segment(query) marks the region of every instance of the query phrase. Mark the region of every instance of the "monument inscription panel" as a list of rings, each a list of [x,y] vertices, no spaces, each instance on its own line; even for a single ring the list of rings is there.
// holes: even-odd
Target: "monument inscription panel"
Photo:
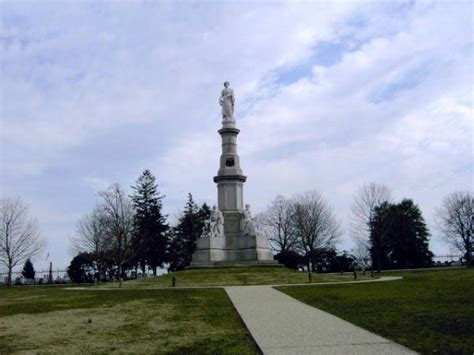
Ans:
[[[236,213],[225,213],[224,234],[230,236],[238,236],[240,232],[240,213],[238,212]]]

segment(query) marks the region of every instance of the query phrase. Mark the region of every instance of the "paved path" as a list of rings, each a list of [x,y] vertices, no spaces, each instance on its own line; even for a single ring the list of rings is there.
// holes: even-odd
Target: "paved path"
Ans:
[[[334,316],[298,301],[291,297],[274,289],[270,286],[236,286],[225,288],[230,298],[261,350],[266,354],[405,354],[416,354],[410,350]]]

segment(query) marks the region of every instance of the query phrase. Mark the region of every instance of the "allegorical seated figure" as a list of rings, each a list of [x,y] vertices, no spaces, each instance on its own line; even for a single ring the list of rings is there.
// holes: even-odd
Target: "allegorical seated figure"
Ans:
[[[205,223],[201,237],[214,237],[223,236],[224,225],[224,218],[222,212],[218,210],[216,205],[214,205],[211,210],[210,217]]]
[[[202,238],[209,237],[210,235],[210,227],[209,229],[210,220],[205,220],[201,235]]]
[[[241,218],[240,224],[241,222],[241,230],[243,235],[255,235],[256,233],[255,224],[250,211],[250,206],[251,205],[247,204],[245,205],[245,209],[242,213]]]

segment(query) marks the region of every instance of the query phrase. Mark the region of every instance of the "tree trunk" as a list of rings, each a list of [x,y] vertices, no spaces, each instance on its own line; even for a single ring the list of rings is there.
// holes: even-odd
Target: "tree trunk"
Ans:
[[[155,267],[157,266],[153,267],[153,276],[156,276],[157,274],[157,267]]]
[[[12,266],[11,268],[9,265],[8,270],[7,285],[10,286],[12,285]]]
[[[474,266],[472,255],[471,249],[472,249],[471,245],[469,243],[467,246],[466,259],[466,263],[468,267],[470,267]]]
[[[97,266],[97,281],[98,283],[103,280],[103,276],[104,272],[102,267],[101,266]]]
[[[311,283],[312,283],[312,266],[311,259],[309,259],[308,264],[308,282]]]
[[[380,264],[381,260],[380,255],[380,247],[378,247],[377,249],[376,247],[377,261],[377,272],[379,273],[381,272],[381,268]]]
[[[123,280],[122,277],[122,265],[120,262],[118,272],[119,286],[121,289]]]

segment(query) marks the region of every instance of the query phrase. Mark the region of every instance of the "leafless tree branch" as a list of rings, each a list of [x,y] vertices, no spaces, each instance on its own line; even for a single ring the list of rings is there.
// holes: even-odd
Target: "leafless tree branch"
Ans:
[[[293,216],[295,232],[297,239],[297,246],[302,254],[312,257],[317,249],[326,249],[333,248],[338,241],[341,234],[341,229],[340,224],[335,217],[332,209],[317,191],[310,191],[303,194],[296,195],[292,200],[293,208]]]
[[[106,221],[107,228],[106,233],[111,242],[114,252],[114,258],[118,267],[118,276],[121,287],[122,283],[122,275],[123,265],[133,257],[132,239],[133,227],[133,208],[131,202],[122,190],[118,184],[114,184],[106,191],[100,192],[99,195],[103,200],[100,208]]]
[[[267,210],[257,216],[257,223],[261,232],[267,236],[273,249],[278,252],[284,252],[294,249],[296,242],[295,228],[293,218],[293,206],[291,201],[280,195],[275,198],[275,199],[267,209]]]
[[[452,245],[465,255],[467,263],[472,265],[473,259],[473,251],[474,247],[473,238],[474,214],[474,195],[468,191],[455,191],[446,197],[440,207],[435,210],[435,216],[437,227],[441,231],[446,242]]]
[[[6,198],[0,200],[0,262],[8,269],[8,284],[11,285],[13,268],[30,258],[37,256],[44,248],[45,242],[40,237],[38,224],[37,220],[28,216],[28,207],[24,205],[20,198],[14,200]]]
[[[365,246],[369,248],[369,240],[371,229],[371,224],[372,224],[376,207],[380,206],[384,202],[392,202],[391,190],[387,187],[370,181],[359,188],[354,195],[354,198],[351,210],[352,211],[351,224],[351,233],[358,246],[361,247]]]

